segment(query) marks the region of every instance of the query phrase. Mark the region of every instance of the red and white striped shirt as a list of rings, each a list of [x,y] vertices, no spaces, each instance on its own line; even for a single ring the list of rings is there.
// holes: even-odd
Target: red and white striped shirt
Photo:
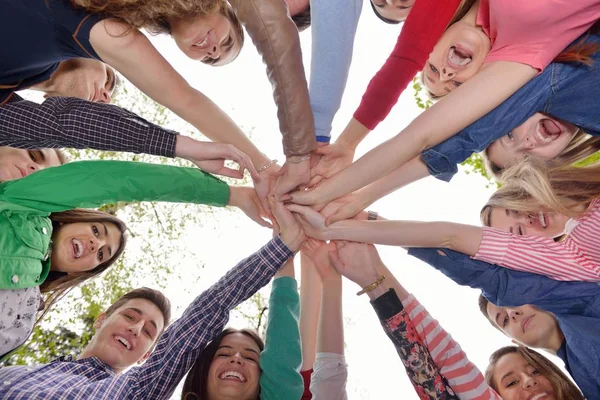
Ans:
[[[483,227],[482,241],[476,254],[473,258],[515,270],[545,275],[552,279],[563,281],[579,281],[600,282],[600,199],[595,199],[584,215],[576,220],[577,224],[562,242],[556,242],[551,238],[535,236],[520,236],[489,227]]]
[[[451,337],[417,300],[414,296],[410,295],[403,303],[405,310],[411,318],[419,335],[427,347],[434,361],[440,372],[447,380],[453,390],[461,400],[498,400],[502,399],[495,391],[488,386],[482,374],[476,366],[470,362],[458,343],[454,341]]]

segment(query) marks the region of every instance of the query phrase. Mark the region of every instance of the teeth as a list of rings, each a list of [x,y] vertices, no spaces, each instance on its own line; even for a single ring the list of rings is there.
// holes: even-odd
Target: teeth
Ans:
[[[547,226],[546,218],[543,212],[540,212],[539,215],[539,219],[543,228],[546,228]]]
[[[75,239],[74,238],[72,242],[75,247],[75,258],[78,259],[82,256],[83,252],[83,246],[82,244],[79,240]]]
[[[131,349],[131,345],[130,345],[129,341],[128,341],[124,338],[120,336],[115,336],[115,339],[124,345],[129,350]]]
[[[225,371],[227,372],[223,372],[220,376],[220,379],[228,378],[232,377],[237,379],[241,381],[241,382],[245,382],[246,380],[244,376],[242,374],[235,371]]]
[[[464,57],[460,55],[455,51],[455,47],[451,47],[449,52],[448,57],[451,63],[461,66],[465,66],[471,62],[472,61],[471,57]]]
[[[541,393],[532,397],[530,400],[538,400],[547,396],[549,394],[545,392],[543,393]]]

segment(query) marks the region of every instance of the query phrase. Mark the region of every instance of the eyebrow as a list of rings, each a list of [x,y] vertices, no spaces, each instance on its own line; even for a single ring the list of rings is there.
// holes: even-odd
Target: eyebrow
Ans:
[[[244,350],[252,352],[258,355],[260,354],[255,350],[251,348],[245,348]],[[224,348],[233,349],[233,347],[228,345],[220,345],[218,349]]]
[[[130,310],[135,312],[141,316],[145,315],[144,314],[144,313],[141,309],[134,307],[130,307],[125,310]],[[158,329],[158,327],[155,321],[154,320],[150,320],[150,322],[154,327],[157,331]]]
[[[105,237],[108,238],[109,235],[107,227],[104,223],[101,223],[101,224],[104,228]],[[109,257],[112,257],[112,250],[110,246],[107,246],[108,251],[109,255]]]

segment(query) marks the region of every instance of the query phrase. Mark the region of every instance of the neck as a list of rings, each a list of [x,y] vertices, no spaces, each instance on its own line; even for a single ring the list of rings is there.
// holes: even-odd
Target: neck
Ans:
[[[471,26],[476,26],[477,15],[478,13],[480,3],[479,0],[477,0],[460,20],[461,22],[466,23]]]
[[[95,357],[104,362],[108,364],[105,360],[100,357],[99,352],[94,349],[93,341],[92,343],[85,347],[82,352],[78,355],[76,359],[78,360]],[[121,369],[115,368],[109,365],[114,373],[118,375],[124,371],[124,369]]]
[[[52,92],[54,89],[55,85],[53,80],[52,77],[46,81],[39,83],[29,87],[28,89],[33,90],[45,92]]]
[[[547,342],[543,345],[541,347],[548,352],[555,355],[558,351],[562,345],[565,340],[565,337],[561,329],[557,326],[556,330],[549,338]]]

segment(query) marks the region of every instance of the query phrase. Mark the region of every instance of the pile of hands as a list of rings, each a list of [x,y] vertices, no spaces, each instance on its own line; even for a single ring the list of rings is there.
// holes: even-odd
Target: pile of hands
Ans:
[[[367,220],[367,213],[363,211],[371,203],[358,191],[327,202],[328,194],[325,182],[334,175],[352,163],[354,156],[354,149],[341,143],[321,144],[311,155],[290,157],[282,167],[274,163],[258,172],[249,157],[231,145],[214,143],[202,161],[193,161],[204,171],[235,178],[242,178],[246,169],[250,172],[255,188],[232,186],[229,205],[239,208],[250,218],[262,226],[271,228],[293,252],[302,250],[315,264],[323,281],[340,280],[342,275],[363,286],[375,281],[379,275],[377,268],[381,261],[374,246],[361,243],[338,241],[327,242],[330,224],[350,218]],[[240,166],[236,169],[226,167],[225,160],[233,161]]]

